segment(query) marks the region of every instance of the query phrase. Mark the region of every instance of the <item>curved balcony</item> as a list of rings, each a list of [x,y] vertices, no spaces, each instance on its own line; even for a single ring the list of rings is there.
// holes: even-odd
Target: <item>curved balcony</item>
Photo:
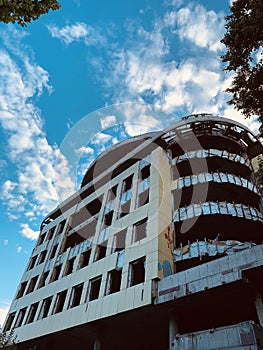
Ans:
[[[250,206],[237,203],[238,204],[225,201],[220,202],[212,201],[208,201],[201,204],[193,204],[175,210],[173,218],[175,229],[176,245],[183,244],[187,244],[188,240],[192,241],[197,239],[201,240],[205,238],[213,239],[219,235],[221,240],[225,240],[232,239],[257,243],[261,243],[263,239],[262,229],[263,215],[259,210]]]
[[[239,175],[247,179],[251,179],[252,168],[249,159],[234,153],[223,151],[216,149],[205,149],[186,153],[173,159],[172,164],[172,179],[174,180],[179,177],[206,172],[215,172],[220,171],[237,175]]]

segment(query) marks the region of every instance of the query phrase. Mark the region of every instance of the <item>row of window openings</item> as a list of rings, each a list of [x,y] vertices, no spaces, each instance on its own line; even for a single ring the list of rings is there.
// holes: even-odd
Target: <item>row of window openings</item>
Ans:
[[[44,233],[40,235],[38,241],[36,245],[37,246],[41,245],[45,240],[48,241],[50,241],[53,237],[57,226],[53,226],[49,231]],[[66,219],[62,221],[61,221],[58,226],[58,229],[56,233],[58,235],[62,233],[64,229],[66,223]]]
[[[257,193],[257,189],[256,185],[254,185],[249,181],[242,177],[226,173],[218,172],[213,172],[211,173],[201,173],[197,175],[191,175],[179,178],[178,181],[178,188],[180,189],[184,187],[188,187],[194,185],[198,183],[213,182],[211,181],[218,183],[230,183],[247,188],[252,191],[256,193]]]
[[[120,218],[126,215],[130,212],[131,197],[132,193],[131,191],[133,182],[133,175],[131,175],[122,181],[122,185],[120,206],[117,218]],[[83,217],[91,216],[93,217],[97,215],[101,209],[102,197],[94,200],[74,215],[72,222],[73,227],[84,221]],[[138,194],[137,207],[143,206],[149,202],[149,182],[145,187],[144,191]],[[50,240],[53,238],[55,231],[56,227],[57,226],[53,227],[46,233],[41,234],[37,243],[37,246],[41,245],[45,240]],[[150,178],[150,165],[145,165],[140,171],[140,180],[143,181]],[[104,218],[104,227],[110,226],[112,222],[113,216],[113,210],[107,211],[107,205],[106,208]],[[117,184],[109,190],[108,195],[107,201],[108,203],[112,201],[116,198],[117,190]],[[59,234],[63,232],[65,226],[66,220],[64,220],[59,224],[59,228],[56,234]],[[28,269],[33,267],[30,266]],[[76,217],[80,216],[81,218]]]
[[[125,216],[130,213],[130,209],[131,203],[132,193],[133,175],[131,175],[124,180],[123,180],[120,199],[120,205],[117,216],[117,220]],[[139,191],[137,201],[137,207],[141,207],[149,202],[149,181],[144,181],[150,178],[150,164],[141,169],[140,175],[140,180],[139,184],[145,184],[141,191]],[[103,225],[104,223],[104,228],[110,226],[112,223],[114,211],[111,207],[106,205],[106,209],[105,211]],[[108,195],[107,202],[109,203],[115,199],[117,190],[117,185],[110,190]]]
[[[256,209],[242,204],[238,204],[227,202],[216,202],[210,201],[212,202],[206,202],[183,207],[180,208],[175,211],[173,219],[175,222],[179,221],[183,221],[187,219],[203,215],[216,214],[222,214],[234,216],[243,217],[250,220],[259,221],[263,222],[263,214]]]
[[[133,238],[133,242],[137,242],[147,237],[147,218],[145,218],[134,225]],[[112,248],[111,253],[122,251],[126,247],[126,242],[127,228],[114,235],[113,244]],[[16,298],[19,298],[26,294],[33,292],[37,283],[38,276],[34,276],[30,281],[27,288],[27,281],[22,283]],[[94,262],[104,258],[106,254],[108,239],[97,245],[94,257]],[[88,265],[90,261],[91,248],[86,251],[82,253],[78,262],[78,270]],[[73,272],[76,259],[76,256],[67,261],[63,276],[67,276]],[[50,283],[58,280],[61,274],[62,264],[54,267],[49,282]],[[41,277],[37,289],[42,288],[46,283],[49,271],[45,271]],[[55,254],[53,249],[52,254],[56,255]],[[57,249],[57,244],[54,248]]]
[[[246,154],[239,155],[234,153],[231,153],[225,150],[213,149],[200,149],[202,150],[192,151],[188,152],[173,159],[173,165],[182,161],[194,158],[198,158],[217,157],[215,156],[220,157],[244,164],[250,167],[251,167],[249,158],[248,158]]]
[[[128,278],[128,287],[129,287],[145,282],[145,256],[130,263]],[[108,273],[104,296],[109,295],[120,291],[122,275],[122,269],[115,269]],[[86,302],[90,302],[99,298],[101,286],[102,277],[101,275],[90,280],[86,298]],[[68,309],[80,305],[83,291],[83,283],[82,283],[72,288],[68,304]],[[57,294],[53,309],[51,314],[56,314],[63,311],[67,294],[67,289]],[[37,319],[39,320],[47,317],[48,316],[52,301],[52,296],[43,300],[39,314]],[[25,324],[33,322],[35,318],[39,303],[33,303],[30,307]],[[18,313],[18,315],[14,325],[15,328],[22,325],[26,312],[26,308],[22,308]],[[15,317],[15,313],[9,315],[4,331],[10,330]]]
[[[144,219],[134,224],[134,227],[133,242],[136,242],[146,237],[146,230],[147,218]],[[46,258],[47,254],[47,250],[45,250],[40,253],[40,255],[36,255],[31,258],[28,266],[28,270],[32,269],[36,264],[38,265],[44,262]],[[126,236],[126,233],[127,229],[124,230],[116,234],[112,244],[115,246],[125,248],[125,238],[123,244],[123,240],[120,236]],[[107,245],[108,239],[104,239],[100,237],[99,239],[99,243],[100,243],[97,248],[97,250],[101,251],[97,260],[96,258],[95,261],[101,259],[104,251],[106,252]],[[52,247],[51,253],[49,257],[49,259],[53,259],[55,257],[58,247],[58,243]],[[107,234],[105,230],[103,232]],[[113,249],[113,252],[117,251]],[[121,243],[118,242],[120,241]]]

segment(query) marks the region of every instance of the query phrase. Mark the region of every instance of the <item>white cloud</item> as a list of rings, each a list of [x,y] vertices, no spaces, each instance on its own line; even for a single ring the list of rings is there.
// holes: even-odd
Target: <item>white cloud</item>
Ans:
[[[116,123],[116,116],[112,115],[110,115],[100,119],[100,121],[102,129],[104,129],[108,128],[112,126]]]
[[[226,101],[230,100],[230,95],[224,91],[231,85],[233,76],[223,70],[219,55],[222,48],[220,41],[224,32],[224,14],[206,10],[203,6],[191,4],[166,13],[161,17],[156,17],[151,30],[141,28],[133,29],[132,24],[129,28],[128,37],[129,46],[120,48],[111,53],[109,66],[111,71],[105,78],[105,84],[110,90],[113,85],[118,87],[113,98],[117,104],[128,100],[151,104],[155,111],[165,112],[169,117],[164,118],[168,124],[172,114],[180,116],[195,113],[205,112],[223,116],[231,116],[256,132],[258,124],[253,118],[249,120],[242,117],[241,113],[228,106]],[[145,114],[125,107],[128,112],[122,112],[125,119],[126,131],[132,136],[162,127],[159,119],[152,112]],[[180,42],[178,43],[178,38],[183,41],[188,40],[187,52]],[[261,53],[257,53],[257,60]],[[179,8],[179,3],[175,4]],[[179,57],[184,57],[177,61]]]
[[[22,250],[22,246],[18,246],[17,248],[17,252],[20,253]]]
[[[220,116],[228,118],[236,121],[244,125],[251,130],[254,134],[258,134],[258,132],[260,124],[256,119],[257,118],[246,118],[238,111],[231,106],[227,106],[224,110],[222,114]]]
[[[86,154],[90,155],[93,155],[94,153],[94,149],[90,147],[86,146],[83,146],[79,148],[75,151],[77,154],[84,155],[82,154],[88,155]]]
[[[2,327],[4,323],[6,317],[11,303],[9,302],[3,302],[5,303],[1,303],[0,310],[0,327],[1,329],[1,325]]]
[[[4,245],[7,246],[9,242],[8,239],[4,239],[6,240],[3,240]]]
[[[95,29],[91,26],[90,26],[85,23],[81,22],[77,22],[74,24],[65,26],[60,28],[56,26],[49,26],[47,27],[52,37],[60,39],[63,42],[68,45],[74,42],[84,42],[86,46],[101,44],[105,42],[105,39],[103,35],[101,35],[100,31]]]
[[[112,138],[113,137],[109,135],[102,132],[97,133],[93,138],[92,137],[91,143],[98,146],[103,145],[110,141]]]
[[[181,40],[187,39],[196,45],[203,48],[207,48],[211,51],[216,51],[220,50],[224,47],[220,42],[223,36],[224,30],[224,13],[217,13],[213,11],[207,11],[202,5],[190,6],[182,8],[176,12],[171,13],[170,16],[173,15],[175,21],[178,27],[175,30]]]
[[[21,231],[22,236],[23,236],[31,240],[35,240],[37,239],[39,235],[39,231],[35,231],[30,228],[28,224],[26,224],[22,223],[21,225],[20,223]]]
[[[153,131],[160,130],[162,127],[162,122],[156,118],[156,114],[157,116],[159,112],[154,110],[153,106],[151,106],[139,103],[132,103],[128,104],[121,105],[121,104],[117,107],[123,116],[125,121],[124,123],[125,129],[129,136],[134,136]]]
[[[66,160],[57,147],[49,144],[43,129],[43,122],[38,109],[33,103],[35,97],[43,93],[45,89],[50,93],[51,89],[48,83],[49,76],[47,72],[33,61],[29,54],[30,50],[19,50],[20,45],[18,32],[13,29],[2,33],[2,37],[9,37],[10,43],[5,39],[5,48],[0,51],[0,121],[6,136],[8,145],[7,153],[11,162],[17,167],[17,177],[13,179],[7,179],[3,182],[1,198],[7,206],[10,219],[18,218],[22,213],[34,212],[35,216],[44,215],[56,206],[58,202],[67,197],[74,191],[74,185],[69,174],[70,170]],[[12,51],[14,46],[16,52]]]

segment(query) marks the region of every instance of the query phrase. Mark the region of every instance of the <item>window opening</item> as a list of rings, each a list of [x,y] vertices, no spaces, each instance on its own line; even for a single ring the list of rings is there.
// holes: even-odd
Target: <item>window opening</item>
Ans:
[[[145,281],[145,257],[144,257],[130,263],[129,274],[128,286],[133,286],[141,283]]]
[[[144,219],[140,221],[135,224],[134,223],[133,230],[133,235],[134,237],[133,242],[136,242],[141,240],[145,238],[146,238],[147,234],[147,218],[144,218]]]
[[[50,259],[54,258],[56,254],[58,246],[58,244],[55,244],[52,248],[52,250],[50,255]]]
[[[20,310],[18,314],[17,318],[15,322],[14,328],[20,327],[22,325],[24,317],[25,317],[26,309],[27,308],[24,308]]]
[[[33,268],[34,267],[38,256],[36,255],[37,256],[33,256],[30,260],[30,262],[27,270],[29,270]]]
[[[105,214],[104,217],[104,225],[106,226],[110,226],[112,224],[112,220],[114,211],[112,209],[111,211]]]
[[[124,193],[131,189],[132,188],[133,176],[134,175],[130,175],[130,176],[126,178],[123,182],[122,189],[122,193]]]
[[[44,299],[42,303],[41,308],[38,319],[42,319],[47,317],[49,312],[50,306],[52,301],[52,297],[50,297],[45,299]]]
[[[15,313],[13,313],[9,315],[5,326],[3,331],[6,332],[10,330],[12,326],[15,316]]]
[[[17,299],[23,296],[24,293],[27,285],[27,281],[26,281],[22,283],[21,284],[21,285],[16,297],[16,299]]]
[[[47,236],[47,240],[51,240],[53,238],[56,227],[55,225],[54,227],[50,229]]]
[[[38,303],[34,303],[36,304],[32,304],[30,307],[28,315],[26,320],[26,324],[31,323],[33,322],[35,317],[38,306]]]
[[[38,289],[43,287],[43,285],[44,287],[49,273],[49,271],[47,271],[43,273],[41,277],[38,285]]]
[[[44,241],[46,236],[46,233],[43,234],[42,233],[39,237],[39,239],[37,245],[37,246],[41,245]]]
[[[90,301],[98,299],[100,290],[101,283],[102,277],[100,276],[101,277],[97,277],[94,279],[90,280],[89,287],[89,294],[88,301]]]
[[[149,203],[149,189],[146,190],[138,194],[137,207],[140,207],[148,203]]]
[[[74,264],[75,258],[71,258],[73,259],[68,260],[66,264],[65,271],[64,276],[65,274],[65,276],[70,274],[72,273],[74,268]]]
[[[122,270],[116,270],[116,269],[109,272],[108,275],[106,287],[106,291],[105,293],[106,295],[118,292],[119,291],[120,291],[121,282]]]
[[[121,218],[127,215],[128,213],[129,215],[130,210],[131,200],[129,200],[124,203],[120,205],[119,213],[118,214],[118,218]]]
[[[80,304],[81,298],[83,287],[83,283],[72,288],[69,304],[69,308],[72,308],[78,306]]]
[[[113,186],[108,192],[108,196],[107,200],[108,202],[114,200],[116,198],[117,190],[117,185]]]
[[[98,245],[97,246],[96,248],[94,261],[97,261],[104,258],[106,256],[107,246],[107,242],[109,241],[105,241]]]
[[[88,250],[82,253],[80,257],[79,264],[79,268],[84,268],[82,267],[88,266],[90,258],[91,253],[91,249],[88,249]]]
[[[62,264],[59,265],[55,267],[54,268],[50,279],[50,283],[54,281],[58,280],[58,278],[59,278],[62,266]]]
[[[28,286],[28,290],[27,288],[26,294],[28,294],[32,292],[33,292],[34,288],[35,288],[38,277],[39,276],[37,276],[33,277],[30,281],[30,282]]]
[[[150,164],[145,166],[140,170],[140,176],[141,180],[144,180],[150,177]]]
[[[66,219],[64,220],[59,223],[58,232],[57,230],[57,235],[61,234],[63,231],[66,223]]]
[[[47,254],[47,250],[45,250],[41,252],[39,256],[38,263],[38,265],[44,262]]]
[[[96,218],[99,214],[101,208],[102,202],[102,196],[100,196],[92,201],[82,208],[72,216],[72,220],[71,224],[72,228],[74,228],[81,224],[83,222],[91,218],[92,217]]]
[[[64,291],[59,293],[58,292],[56,299],[53,311],[53,314],[57,313],[62,312],[64,306],[67,293],[67,290]]]
[[[119,232],[114,235],[113,242],[112,253],[121,251],[121,250],[125,249],[126,241],[127,228]]]

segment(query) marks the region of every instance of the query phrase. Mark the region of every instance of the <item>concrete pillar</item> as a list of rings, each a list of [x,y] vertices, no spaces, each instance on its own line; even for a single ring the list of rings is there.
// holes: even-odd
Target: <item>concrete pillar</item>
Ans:
[[[255,299],[255,304],[258,317],[259,321],[259,325],[263,327],[263,303],[261,294],[256,294]]]
[[[169,350],[175,349],[174,348],[175,337],[178,333],[178,321],[176,315],[176,313],[174,309],[170,309],[172,310],[169,310]]]

